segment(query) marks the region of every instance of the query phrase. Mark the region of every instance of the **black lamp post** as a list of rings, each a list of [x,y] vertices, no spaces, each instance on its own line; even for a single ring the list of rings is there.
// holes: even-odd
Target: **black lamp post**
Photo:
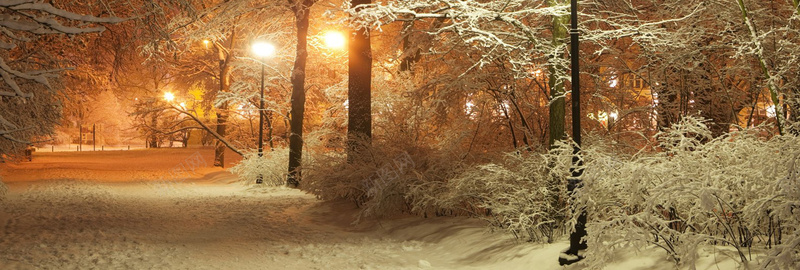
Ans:
[[[577,0],[571,0],[570,4],[571,12],[570,45],[571,71],[572,118],[572,134],[576,145],[573,150],[573,166],[571,170],[571,176],[568,181],[568,191],[571,196],[581,184],[581,177],[583,173],[583,162],[579,156],[581,143],[580,106],[580,78],[579,53],[579,33],[577,19]],[[569,265],[584,259],[578,252],[587,248],[586,242],[583,239],[587,234],[585,227],[587,219],[587,214],[585,210],[581,210],[577,219],[574,230],[570,235],[570,245],[564,256],[559,256],[559,263],[562,265]]]
[[[261,65],[261,83],[259,105],[259,126],[258,149],[258,156],[259,158],[263,156],[263,137],[264,121],[263,117],[264,103],[264,84],[265,68],[263,62]],[[263,175],[259,174],[255,183],[259,184],[263,183]]]
[[[264,100],[265,78],[265,71],[264,60],[267,56],[271,55],[274,51],[274,47],[268,43],[259,42],[252,45],[252,49],[254,53],[260,56],[261,62],[261,81],[259,105],[258,114],[259,112],[259,133],[257,149],[258,149],[258,156],[260,159],[263,155],[263,140],[264,118]],[[263,174],[259,174],[256,180],[256,184],[263,184]]]

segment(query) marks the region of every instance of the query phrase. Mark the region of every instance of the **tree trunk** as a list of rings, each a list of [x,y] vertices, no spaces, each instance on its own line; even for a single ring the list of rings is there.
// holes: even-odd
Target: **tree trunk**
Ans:
[[[305,100],[305,73],[307,57],[307,39],[309,23],[310,8],[313,3],[313,0],[289,0],[295,15],[297,32],[297,40],[296,57],[291,77],[292,87],[290,120],[291,122],[290,127],[291,133],[289,138],[290,144],[287,185],[291,187],[298,187],[301,174],[298,169],[302,163],[303,135],[304,106]]]
[[[565,135],[565,90],[563,80],[558,77],[567,68],[561,64],[564,56],[562,51],[558,51],[556,54],[551,56],[549,67],[549,82],[551,99],[549,107],[549,141],[548,145],[551,149],[556,141],[564,139]],[[569,15],[566,15],[558,17],[554,17],[552,25],[552,45],[557,48],[563,46],[567,35],[567,24],[569,21]],[[562,0],[547,0],[548,6],[554,6],[562,4]]]
[[[216,43],[220,70],[219,79],[219,94],[225,92],[229,92],[231,83],[231,69],[230,62],[232,58],[232,54],[230,51],[223,48],[221,43]],[[225,102],[216,108],[216,116],[217,120],[216,133],[221,137],[225,137],[227,134],[227,122],[229,115],[228,108],[229,104]],[[218,140],[215,144],[215,153],[214,166],[224,167],[224,156],[226,145],[222,141]],[[230,41],[229,48],[233,48],[235,36],[235,31],[231,30],[230,34],[228,38]]]
[[[148,143],[149,148],[158,148],[158,139],[155,131],[153,130],[149,131],[150,135],[148,137]],[[158,128],[157,127],[157,115],[156,113],[152,113],[151,120],[151,127],[154,129]]]
[[[272,112],[270,111],[268,112],[261,112],[265,114],[265,117],[268,130],[267,139],[269,144],[270,150],[270,151],[274,151],[273,135],[272,116]]]
[[[228,104],[225,103],[218,107],[217,108],[216,116],[217,120],[216,131],[219,135],[224,137],[226,134],[228,114],[227,111]],[[218,139],[215,144],[215,153],[214,166],[224,167],[224,154],[226,146]]]
[[[227,122],[229,116],[228,109],[229,104],[226,102],[216,108],[216,133],[223,138],[227,133]],[[230,68],[226,60],[220,60],[220,92],[227,92],[230,87]],[[226,145],[218,139],[215,145],[215,155],[214,166],[224,167],[224,154]]]
[[[761,67],[761,71],[766,80],[770,95],[771,100],[775,108],[776,116],[776,123],[778,128],[779,134],[784,135],[783,127],[785,120],[784,111],[780,103],[778,90],[773,79],[773,75],[771,71],[768,67],[765,59],[762,42],[757,38],[759,34],[752,19],[748,9],[742,0],[738,0],[737,2],[741,12],[743,22],[747,27],[750,33],[751,41],[756,50],[752,50]],[[800,10],[800,6],[796,6],[799,2],[795,0],[795,5],[798,10]]]
[[[371,112],[371,72],[372,60],[370,39],[368,29],[353,29],[354,33],[353,38],[349,44],[349,65],[348,98],[349,105],[348,114],[348,128],[347,139],[348,161],[352,162],[358,154],[360,148],[369,145],[371,140],[371,129],[372,125]],[[354,6],[371,3],[371,0],[351,0],[351,4]]]

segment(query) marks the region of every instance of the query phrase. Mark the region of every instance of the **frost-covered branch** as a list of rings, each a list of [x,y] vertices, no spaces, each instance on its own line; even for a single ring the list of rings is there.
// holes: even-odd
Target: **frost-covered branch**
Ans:
[[[243,152],[237,148],[226,139],[218,133],[203,122],[203,121],[193,114],[174,105],[170,107],[182,114],[189,116],[191,118],[205,130],[220,141],[227,147],[234,152],[242,156],[244,156]]]
[[[550,37],[546,31],[547,25],[541,23],[548,21],[549,17],[567,14],[565,5],[547,6],[540,2],[513,0],[509,1],[490,1],[486,2],[470,1],[412,1],[392,2],[366,5],[356,8],[345,5],[346,12],[350,14],[350,25],[356,29],[365,28],[380,28],[384,25],[399,21],[429,20],[443,22],[434,27],[425,31],[431,36],[457,37],[450,46],[468,46],[477,50],[481,57],[474,61],[472,66],[460,72],[473,72],[484,67],[498,58],[507,59],[514,67],[514,71],[523,76],[528,73],[531,63],[544,62],[547,54],[553,51],[549,44]],[[438,53],[432,48],[430,53]]]
[[[25,145],[29,143],[32,136],[42,136],[52,132],[52,125],[58,121],[60,108],[54,102],[54,93],[59,90],[50,82],[57,78],[59,72],[65,70],[48,53],[49,46],[69,46],[65,44],[45,43],[41,39],[62,35],[74,36],[105,31],[103,24],[113,24],[122,22],[126,19],[111,16],[103,17],[81,14],[56,7],[45,1],[35,0],[9,0],[0,2],[0,77],[3,81],[0,85],[0,98],[3,106],[0,110],[0,146],[4,152],[9,153],[20,144]],[[31,50],[35,47],[42,47],[41,49]],[[63,57],[63,51],[57,57]]]
[[[742,16],[742,19],[750,34],[752,50],[753,55],[757,58],[762,72],[766,79],[770,95],[770,98],[776,110],[776,117],[779,133],[783,134],[783,126],[785,122],[784,115],[784,111],[780,103],[774,79],[772,73],[767,66],[764,55],[764,49],[756,27],[754,24],[746,6],[743,0],[736,0]]]

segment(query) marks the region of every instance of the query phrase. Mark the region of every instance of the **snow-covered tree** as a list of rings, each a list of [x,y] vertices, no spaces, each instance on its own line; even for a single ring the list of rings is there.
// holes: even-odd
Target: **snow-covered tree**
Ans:
[[[120,23],[123,19],[111,16],[99,16],[85,15],[60,8],[44,1],[28,0],[16,0],[0,2],[0,29],[3,33],[0,37],[0,76],[4,82],[0,86],[0,142],[0,148],[3,153],[10,153],[28,144],[37,137],[52,134],[54,125],[60,120],[60,106],[56,97],[61,86],[58,77],[59,72],[72,67],[63,65],[59,58],[70,57],[64,53],[70,49],[61,43],[72,42],[67,38],[92,33],[98,33],[104,30],[103,24]]]
[[[223,143],[229,131],[230,116],[235,113],[235,108],[231,108],[233,102],[251,99],[254,93],[250,91],[245,95],[238,95],[242,88],[237,70],[245,66],[240,58],[251,56],[249,44],[259,37],[267,37],[274,26],[281,21],[264,20],[269,23],[251,23],[255,21],[262,21],[266,16],[280,14],[275,9],[283,6],[275,2],[263,3],[258,1],[240,0],[238,1],[166,1],[154,3],[150,8],[154,15],[144,20],[149,29],[151,42],[144,48],[144,53],[150,57],[152,61],[162,61],[174,72],[173,83],[184,88],[200,85],[205,86],[203,99],[205,103],[204,111],[213,112],[208,118],[213,118],[214,124],[196,123],[218,138],[215,149],[215,166],[224,166],[224,151],[226,147],[233,147],[234,152],[242,153],[237,147]],[[255,61],[250,60],[246,63],[252,65]],[[247,97],[237,100],[234,96]]]
[[[768,118],[778,121],[785,114],[778,112],[797,87],[797,81],[787,74],[796,73],[797,37],[797,5],[789,1],[736,1],[732,0],[704,1],[683,0],[667,2],[642,0],[638,1],[588,1],[584,13],[588,19],[585,25],[586,37],[599,47],[593,55],[617,60],[616,75],[629,75],[651,90],[660,128],[667,128],[685,116],[695,114],[713,120],[710,126],[715,136],[719,136],[729,130],[732,125],[744,126],[753,123],[753,114],[746,116],[745,112],[769,106],[776,112]]]
[[[563,138],[564,120],[564,86],[567,64],[565,56],[566,44],[564,40],[566,36],[565,20],[568,16],[567,7],[563,1],[391,1],[391,2],[367,5],[362,9],[349,9],[353,17],[354,24],[370,27],[379,27],[397,21],[418,21],[418,25],[427,23],[428,29],[417,28],[412,30],[422,32],[434,40],[426,46],[411,47],[417,50],[422,47],[422,58],[432,58],[459,57],[466,54],[467,65],[455,68],[449,72],[456,74],[453,85],[474,84],[471,80],[496,67],[508,74],[513,81],[524,79],[530,82],[529,88],[542,73],[549,77],[546,82],[540,82],[539,86],[545,85],[552,117],[548,126],[552,141]],[[499,83],[498,88],[502,96],[528,90],[509,88],[510,81]],[[417,52],[406,52],[409,56]],[[530,129],[523,132],[530,134]]]

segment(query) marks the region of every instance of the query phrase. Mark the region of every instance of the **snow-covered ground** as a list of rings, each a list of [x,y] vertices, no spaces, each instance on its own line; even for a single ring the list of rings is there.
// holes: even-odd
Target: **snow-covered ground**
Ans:
[[[65,145],[45,145],[36,148],[36,151],[41,152],[75,152],[79,150],[82,151],[121,151],[132,150],[145,149],[145,146],[140,144],[134,145],[118,145],[114,146],[100,145],[83,144],[82,147],[76,144],[69,144]]]
[[[221,169],[210,167],[212,149],[152,149],[148,150],[83,153],[36,153],[33,162],[0,165],[0,174],[10,190],[0,208],[0,269],[580,269],[580,266],[564,268],[557,265],[558,252],[567,246],[566,241],[549,245],[518,243],[505,233],[488,231],[482,222],[463,218],[423,218],[406,216],[380,220],[368,220],[356,225],[351,224],[357,209],[349,202],[323,202],[299,191],[280,187],[254,188],[243,185],[231,174]],[[646,251],[642,253],[619,254],[619,264],[609,265],[607,269],[671,269],[675,266],[658,251]],[[718,258],[707,257],[708,264],[698,265],[698,269],[718,269],[712,262]],[[719,269],[730,269],[732,265],[729,261]]]

